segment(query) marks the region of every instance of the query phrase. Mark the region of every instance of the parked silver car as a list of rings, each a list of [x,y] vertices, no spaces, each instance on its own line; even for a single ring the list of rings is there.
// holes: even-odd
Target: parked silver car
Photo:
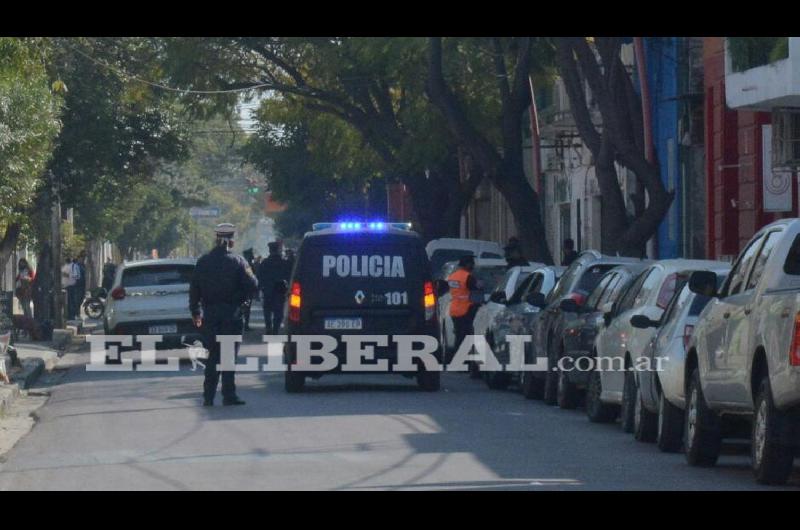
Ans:
[[[656,333],[642,354],[654,369],[634,372],[636,387],[636,402],[634,410],[634,435],[637,440],[648,442],[656,441],[661,450],[667,452],[678,452],[682,446],[685,401],[684,392],[684,378],[686,351],[701,312],[710,300],[709,296],[693,293],[688,286],[688,278],[693,271],[688,270],[679,272],[676,292],[668,305],[660,321],[653,321],[644,317],[632,317],[632,325],[643,328],[657,327]],[[720,262],[719,269],[711,269],[717,276],[718,285],[722,284],[730,269],[730,265]]]

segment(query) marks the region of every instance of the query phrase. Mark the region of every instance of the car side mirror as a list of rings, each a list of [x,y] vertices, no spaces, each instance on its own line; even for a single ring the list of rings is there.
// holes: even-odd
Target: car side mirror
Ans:
[[[531,305],[540,308],[544,308],[546,305],[546,298],[544,294],[540,292],[535,292],[533,293],[529,293],[526,298],[526,302]]]
[[[490,296],[489,300],[492,302],[500,304],[505,303],[506,301],[505,293],[501,291],[494,291]]]
[[[437,279],[439,280],[435,280],[435,284],[437,295],[437,297],[441,297],[449,292],[449,286],[448,282],[442,279]]]
[[[641,314],[638,314],[631,317],[630,322],[633,327],[640,329],[645,329],[658,327],[658,321],[652,320],[646,316]]]
[[[695,271],[690,275],[689,282],[689,289],[694,293],[710,297],[717,297],[717,274],[711,271]]]
[[[609,311],[610,312],[605,312],[603,315],[603,320],[605,327],[611,326],[610,325],[613,319],[613,314]]]
[[[560,309],[564,312],[577,313],[581,311],[581,307],[577,304],[575,300],[570,298],[567,298],[560,301],[559,305]]]

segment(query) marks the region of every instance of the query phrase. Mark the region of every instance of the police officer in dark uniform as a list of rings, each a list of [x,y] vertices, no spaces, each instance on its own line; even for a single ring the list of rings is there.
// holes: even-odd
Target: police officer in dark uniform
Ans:
[[[204,406],[212,406],[220,376],[217,366],[220,362],[220,345],[216,339],[216,335],[241,335],[243,331],[243,313],[242,306],[257,291],[258,283],[250,267],[243,257],[231,252],[234,243],[235,227],[227,222],[216,226],[216,241],[215,248],[198,259],[190,286],[190,309],[195,326],[200,327],[205,348],[210,352],[205,369],[204,394]],[[233,371],[224,371],[221,376],[222,384],[223,405],[242,405],[246,402],[239,399],[236,394]],[[235,347],[238,355],[238,342]]]

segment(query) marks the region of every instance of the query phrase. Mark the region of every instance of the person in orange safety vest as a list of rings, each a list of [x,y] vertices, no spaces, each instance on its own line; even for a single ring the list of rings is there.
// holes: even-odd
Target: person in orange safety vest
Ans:
[[[474,256],[468,255],[459,259],[458,268],[448,276],[447,280],[451,297],[449,311],[454,327],[456,350],[460,346],[465,337],[473,333],[473,320],[479,306],[474,300],[476,296],[470,296],[479,289],[478,282],[472,272],[475,266]]]

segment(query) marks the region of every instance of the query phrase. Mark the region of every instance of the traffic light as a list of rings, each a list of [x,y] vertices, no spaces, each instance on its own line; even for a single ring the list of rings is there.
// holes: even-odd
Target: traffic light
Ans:
[[[260,187],[256,186],[249,186],[247,189],[247,193],[251,195],[255,195],[259,193],[260,191]]]

